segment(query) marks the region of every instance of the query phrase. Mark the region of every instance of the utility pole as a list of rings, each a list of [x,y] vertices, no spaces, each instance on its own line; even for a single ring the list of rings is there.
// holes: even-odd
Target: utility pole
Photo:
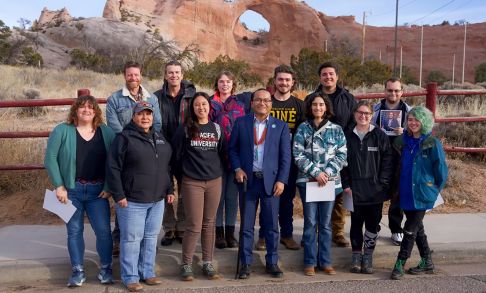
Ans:
[[[382,59],[382,52],[380,49],[379,54],[379,60],[381,63]]]
[[[402,73],[403,57],[403,46],[400,46],[400,63],[399,78],[402,78]]]
[[[421,29],[421,33],[420,50],[420,58],[419,81],[419,87],[421,87],[422,81],[422,74],[423,56],[423,25],[422,25]]]
[[[326,38],[325,43],[325,51],[327,54],[328,50],[328,41]]]
[[[453,57],[452,73],[452,85],[454,85],[455,81],[455,61],[456,57],[454,52]]]
[[[464,29],[464,38],[463,55],[462,73],[462,84],[464,84],[465,68],[465,60],[466,48],[466,44],[467,26],[467,22],[465,22]]]
[[[397,49],[397,41],[398,35],[397,37],[398,25],[398,10],[399,0],[396,0],[396,13],[395,24],[395,28],[394,47],[394,59],[393,72],[396,77],[397,69],[396,65]]]
[[[361,65],[365,64],[364,63],[365,55],[365,24],[366,12],[363,12],[362,32],[362,52]]]

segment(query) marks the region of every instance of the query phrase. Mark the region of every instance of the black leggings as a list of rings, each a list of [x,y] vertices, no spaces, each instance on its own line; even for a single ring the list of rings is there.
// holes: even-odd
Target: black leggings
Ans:
[[[411,254],[414,245],[414,241],[416,243],[421,257],[426,257],[430,256],[430,249],[428,244],[427,237],[424,230],[423,219],[425,215],[425,211],[404,211],[406,218],[405,224],[403,229],[404,237],[401,244],[399,253],[397,258],[405,260],[409,258]]]
[[[382,217],[382,213],[383,203],[368,205],[354,205],[354,212],[351,212],[351,227],[350,232],[351,244],[353,252],[361,252],[363,248],[363,243],[365,237],[365,250],[368,249],[373,250],[376,244],[377,235],[380,230],[380,222]],[[363,238],[363,224],[364,224],[366,232]]]

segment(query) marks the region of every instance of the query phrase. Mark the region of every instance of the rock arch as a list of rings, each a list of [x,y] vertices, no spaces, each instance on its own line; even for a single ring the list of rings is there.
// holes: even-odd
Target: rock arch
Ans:
[[[289,62],[291,54],[296,54],[303,47],[322,48],[327,33],[317,12],[306,4],[295,0],[190,0],[107,0],[103,17],[119,21],[120,11],[127,11],[142,18],[138,25],[145,25],[158,29],[166,39],[174,39],[182,48],[194,42],[199,45],[202,52],[201,56],[202,60],[211,60],[221,54],[247,61],[255,71],[264,76],[268,75],[277,64]],[[262,15],[270,24],[270,30],[266,36],[265,43],[261,45],[255,46],[239,42],[238,35],[241,30],[239,21],[239,17],[247,10],[252,10]]]

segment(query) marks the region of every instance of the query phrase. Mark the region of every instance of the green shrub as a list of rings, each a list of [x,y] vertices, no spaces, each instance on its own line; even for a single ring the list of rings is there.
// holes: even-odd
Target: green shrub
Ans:
[[[480,64],[475,68],[475,82],[478,83],[482,82],[486,82],[486,62],[484,62]]]
[[[448,80],[445,75],[441,72],[437,70],[431,70],[428,75],[426,81],[429,82],[436,82],[440,85],[441,85],[447,81],[449,81]]]
[[[235,60],[226,55],[221,55],[211,62],[202,62],[196,61],[192,69],[189,69],[185,74],[185,78],[192,80],[196,84],[206,87],[212,88],[214,81],[219,73],[224,70],[227,70],[231,72],[235,75],[239,85],[250,87],[258,85],[262,85],[261,77],[254,73],[250,72],[250,68],[249,64],[243,61]]]
[[[354,55],[351,49],[347,51],[341,46],[334,50],[335,53],[324,52],[323,50],[317,51],[312,49],[306,48],[301,49],[298,56],[291,55],[290,64],[296,72],[296,77],[298,86],[312,90],[316,88],[320,83],[320,79],[318,73],[318,69],[321,64],[328,61],[334,61],[339,67],[339,83],[344,86],[349,87],[357,87],[362,85],[366,85],[370,86],[375,83],[383,83],[387,78],[391,76],[391,70],[387,65],[375,60],[368,60],[361,64],[361,60]]]

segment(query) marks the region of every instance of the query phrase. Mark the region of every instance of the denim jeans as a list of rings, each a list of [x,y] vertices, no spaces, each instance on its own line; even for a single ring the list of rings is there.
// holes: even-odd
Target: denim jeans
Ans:
[[[157,238],[161,227],[164,208],[164,200],[152,203],[137,203],[129,201],[127,207],[122,208],[116,203],[116,211],[118,218],[120,230],[120,268],[122,281],[125,285],[138,282],[142,279],[148,279],[156,276],[154,269],[156,254]]]
[[[322,267],[331,266],[331,244],[332,230],[330,222],[332,210],[334,205],[334,201],[312,202],[306,202],[306,183],[297,183],[297,184],[304,208],[304,231],[303,235],[304,249],[304,265],[308,267],[317,265]]]
[[[84,226],[84,213],[86,212],[91,226],[95,233],[96,237],[96,247],[100,260],[101,265],[111,265],[112,261],[112,241],[110,223],[110,209],[108,200],[98,197],[103,188],[103,183],[90,184],[92,183],[82,184],[76,181],[74,189],[68,189],[68,197],[77,209],[68,223],[66,224],[68,237],[67,242],[68,249],[72,267],[82,267],[84,258],[85,244],[83,236]]]
[[[238,206],[238,185],[234,182],[235,178],[235,172],[228,170],[224,170],[222,178],[222,189],[220,201],[216,216],[216,227],[231,226],[235,226],[237,216]]]

